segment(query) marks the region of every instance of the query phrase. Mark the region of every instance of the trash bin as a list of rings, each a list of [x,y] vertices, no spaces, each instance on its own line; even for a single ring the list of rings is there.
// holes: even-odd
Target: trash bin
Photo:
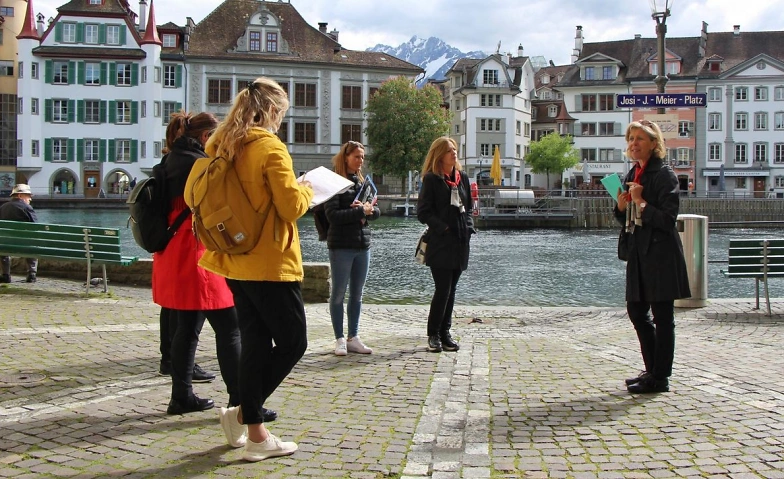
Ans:
[[[675,307],[702,307],[707,304],[708,284],[708,217],[699,215],[687,214],[682,214],[677,217],[676,225],[682,242],[689,281],[689,285],[692,296],[690,298],[675,300]]]

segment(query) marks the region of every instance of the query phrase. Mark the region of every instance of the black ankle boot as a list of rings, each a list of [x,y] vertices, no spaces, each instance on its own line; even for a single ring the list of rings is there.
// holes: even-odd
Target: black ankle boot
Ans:
[[[448,332],[440,334],[441,345],[444,351],[459,351],[459,344],[452,338],[450,333]]]
[[[651,375],[643,377],[636,383],[630,385],[626,388],[630,393],[637,394],[664,393],[669,391],[668,380],[667,378],[657,379]]]
[[[440,339],[438,335],[432,335],[434,336],[429,336],[428,341],[428,345],[427,350],[430,352],[442,352],[442,344]]]

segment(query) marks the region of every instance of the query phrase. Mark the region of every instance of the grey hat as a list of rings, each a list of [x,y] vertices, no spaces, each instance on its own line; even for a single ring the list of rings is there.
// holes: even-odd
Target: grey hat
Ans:
[[[21,194],[26,194],[32,196],[32,192],[28,184],[18,184],[16,185],[15,185],[12,191],[11,196],[15,196]]]

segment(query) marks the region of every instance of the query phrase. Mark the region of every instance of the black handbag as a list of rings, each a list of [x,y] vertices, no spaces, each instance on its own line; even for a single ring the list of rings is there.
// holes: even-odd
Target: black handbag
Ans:
[[[626,232],[624,227],[622,227],[620,233],[618,241],[617,253],[620,260],[627,261],[628,259],[629,251],[630,233]]]

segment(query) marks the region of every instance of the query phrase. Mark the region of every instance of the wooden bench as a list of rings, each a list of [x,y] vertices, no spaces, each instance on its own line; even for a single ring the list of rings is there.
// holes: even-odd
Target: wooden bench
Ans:
[[[106,265],[111,264],[129,265],[137,261],[138,257],[122,256],[119,229],[96,227],[10,221],[0,220],[0,256],[8,256],[36,258],[47,258],[64,261],[85,262],[87,266],[86,292],[90,293],[92,265],[102,265],[104,292],[108,292]]]
[[[771,315],[770,301],[768,289],[768,278],[784,277],[784,239],[730,239],[727,270],[720,270],[726,277],[737,278],[754,278],[756,289],[756,309],[759,309],[760,282],[764,285],[764,289],[768,316]]]

